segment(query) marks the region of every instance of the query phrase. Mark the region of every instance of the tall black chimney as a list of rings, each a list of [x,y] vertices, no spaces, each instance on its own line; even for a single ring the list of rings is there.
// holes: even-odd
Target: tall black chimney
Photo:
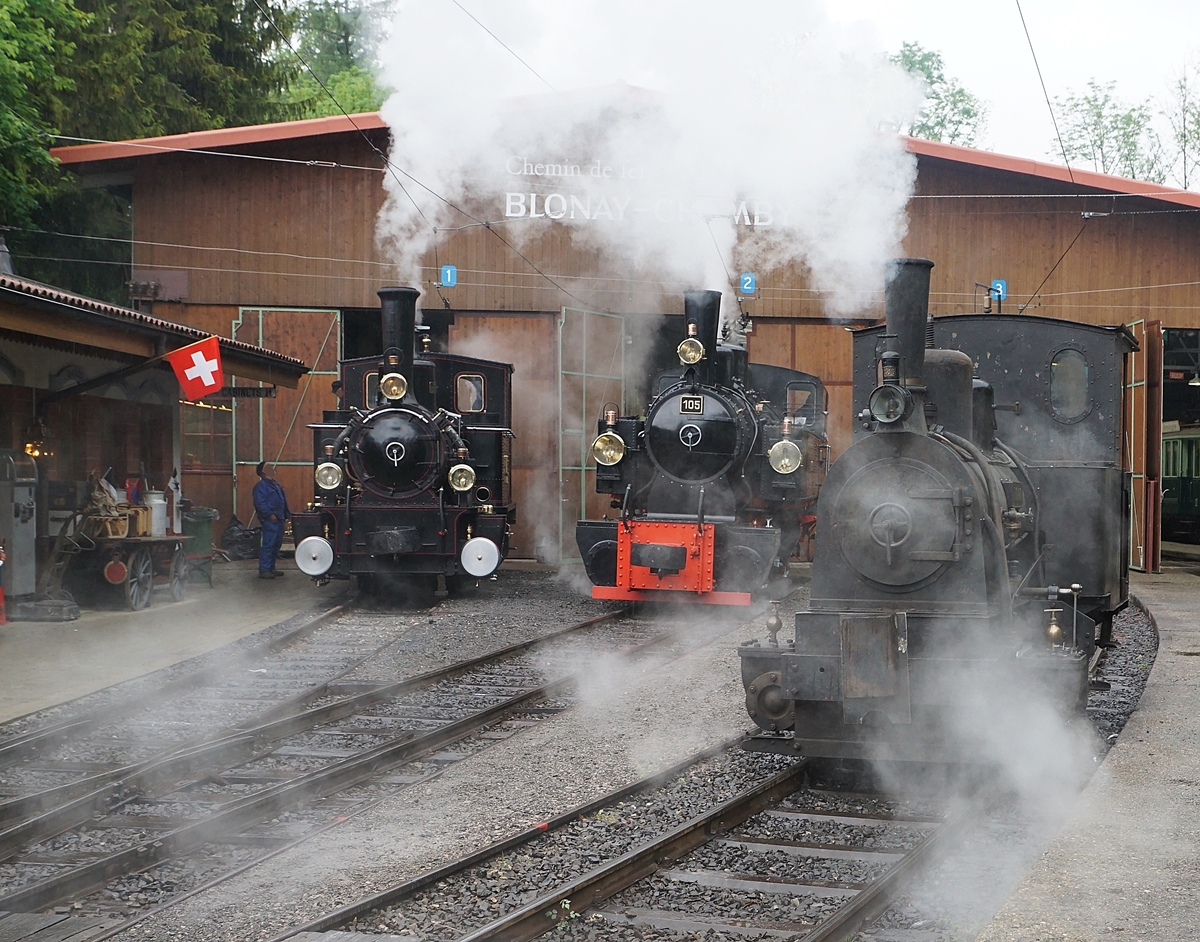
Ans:
[[[693,336],[704,346],[705,359],[695,366],[702,381],[710,381],[710,375],[714,366],[719,333],[721,292],[709,290],[695,290],[685,292],[685,319],[688,336]]]
[[[416,315],[416,301],[420,294],[419,290],[409,287],[389,287],[378,290],[381,303],[381,316],[382,336],[384,352],[393,349],[399,350],[401,354],[399,366],[403,372],[407,373],[411,371],[414,358]]]
[[[930,279],[933,262],[926,259],[901,258],[892,260],[888,272],[889,278],[885,291],[886,333],[895,337],[891,347],[901,355],[901,370],[905,385],[921,385],[924,362]]]

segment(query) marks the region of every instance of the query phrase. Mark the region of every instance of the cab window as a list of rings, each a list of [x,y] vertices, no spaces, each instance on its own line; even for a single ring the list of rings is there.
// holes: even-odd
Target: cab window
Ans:
[[[455,387],[455,411],[461,414],[476,413],[486,411],[486,387],[484,377],[480,374],[461,373],[456,376]]]
[[[1059,351],[1053,356],[1050,366],[1050,397],[1052,411],[1057,418],[1067,421],[1073,421],[1083,417],[1090,410],[1089,383],[1089,370],[1086,358],[1080,350],[1066,348]]]

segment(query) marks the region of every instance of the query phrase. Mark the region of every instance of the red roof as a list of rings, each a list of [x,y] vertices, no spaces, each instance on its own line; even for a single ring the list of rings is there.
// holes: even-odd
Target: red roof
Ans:
[[[218,129],[114,143],[95,143],[52,148],[50,154],[65,164],[76,164],[146,156],[176,151],[209,150],[310,137],[383,129],[387,127],[377,111],[346,116],[338,116],[242,127]]]
[[[52,148],[50,153],[64,164],[70,165],[144,156],[176,151],[212,150],[292,139],[384,129],[386,125],[377,111],[348,116],[340,116],[245,127],[220,129],[116,143],[88,144]],[[971,148],[904,137],[906,149],[916,155],[1056,181],[1111,193],[1134,195],[1200,208],[1200,193],[1104,174]]]
[[[1138,195],[1200,208],[1200,193],[1142,181],[1063,166],[1030,159],[1004,155],[982,150],[906,137],[904,141],[907,149],[912,153],[980,167],[1017,173],[1121,194]]]

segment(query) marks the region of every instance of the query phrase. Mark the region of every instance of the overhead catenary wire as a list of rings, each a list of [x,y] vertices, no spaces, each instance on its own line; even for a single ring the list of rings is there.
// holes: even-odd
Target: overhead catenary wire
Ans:
[[[1085,218],[1079,230],[1063,252],[1031,295],[1024,305],[1018,305],[1018,311],[1022,311],[1027,308],[1057,269],[1072,249],[1087,227],[1091,220],[1090,218]]]
[[[1021,22],[1031,53],[1037,74],[1052,121],[1063,158],[1071,183],[1075,182],[1073,172],[1070,165],[1062,138],[1040,67],[1029,30],[1021,7],[1020,0],[1015,0]]]
[[[436,235],[436,229],[400,179],[400,173],[435,198],[474,222],[483,222],[469,212],[435,191],[407,171],[393,163],[355,123],[353,119],[329,89],[295,48],[289,39],[257,0],[252,0],[257,9],[280,36],[287,47],[300,62],[321,88],[384,163],[402,191],[412,204],[417,213]],[[586,302],[545,273],[530,259],[502,236],[485,223],[484,227],[490,232],[517,257],[564,294],[582,304]]]
[[[468,10],[457,0],[451,0],[457,7],[507,51],[519,62],[552,91],[556,91],[553,85],[549,82],[510,47]]]

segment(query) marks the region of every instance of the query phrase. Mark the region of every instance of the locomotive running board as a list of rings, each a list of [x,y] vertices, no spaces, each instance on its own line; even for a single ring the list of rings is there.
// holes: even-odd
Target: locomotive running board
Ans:
[[[593,586],[592,595],[594,599],[649,602],[677,602],[737,606],[749,606],[752,600],[751,593],[720,591],[710,591],[703,594],[678,590],[646,590],[626,589],[615,586]]]

